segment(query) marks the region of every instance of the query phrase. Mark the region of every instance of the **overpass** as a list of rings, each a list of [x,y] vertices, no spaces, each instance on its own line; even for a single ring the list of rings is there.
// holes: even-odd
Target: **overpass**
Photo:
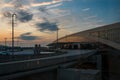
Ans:
[[[82,63],[83,61],[80,59],[85,59],[94,54],[98,51],[94,50],[90,50],[78,51],[80,50],[76,51],[70,51],[72,50],[68,51],[68,53],[55,56],[48,57],[42,58],[31,59],[27,60],[15,61],[10,62],[0,63],[0,80],[7,80],[14,79],[14,78],[23,76],[33,74],[35,73],[47,71],[57,69],[61,66],[65,66],[67,65],[74,64],[79,61]]]
[[[80,32],[75,33],[61,38],[59,40],[58,38],[58,43],[70,43],[75,42],[79,43],[80,42],[99,42],[103,44],[107,45],[116,49],[120,50],[120,22],[119,22],[117,23],[116,23],[108,25],[103,26],[88,30]],[[57,41],[55,41],[51,44],[56,44]],[[49,45],[51,45],[50,43]]]

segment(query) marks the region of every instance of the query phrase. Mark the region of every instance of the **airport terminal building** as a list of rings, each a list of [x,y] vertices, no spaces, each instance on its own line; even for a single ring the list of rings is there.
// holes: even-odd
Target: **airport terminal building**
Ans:
[[[108,47],[114,48],[119,50],[120,48],[120,44],[119,46],[120,42],[120,22],[116,23],[108,25],[103,26],[88,30],[80,32],[75,33],[70,35],[65,36],[61,38],[60,38],[57,40],[50,44],[47,45],[54,48],[56,47],[59,48],[64,48],[62,49],[67,48],[73,49],[88,48],[96,48],[96,46],[100,45],[99,47],[103,45],[110,46]]]

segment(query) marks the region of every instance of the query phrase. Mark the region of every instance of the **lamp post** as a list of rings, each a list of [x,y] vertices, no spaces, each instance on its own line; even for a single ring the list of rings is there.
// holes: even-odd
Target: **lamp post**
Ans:
[[[14,55],[14,21],[16,16],[15,12],[13,15],[12,13],[12,55]]]

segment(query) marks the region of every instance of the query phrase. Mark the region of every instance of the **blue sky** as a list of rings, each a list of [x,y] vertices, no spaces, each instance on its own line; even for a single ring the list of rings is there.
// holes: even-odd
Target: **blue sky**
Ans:
[[[70,3],[66,3],[63,7],[63,8],[71,10],[71,16],[77,17],[75,18],[79,21],[80,21],[84,18],[88,18],[87,17],[92,20],[95,19],[102,20],[102,22],[100,23],[105,24],[109,24],[113,23],[118,22],[120,21],[120,14],[119,16],[120,12],[120,1],[118,0],[74,0]],[[90,27],[93,28],[95,27]]]
[[[15,34],[16,40],[22,41],[20,45],[25,46],[24,42],[25,43],[30,45],[27,46],[32,46],[37,43],[39,43],[45,45],[55,40],[56,38],[56,32],[57,28],[60,28],[59,33],[59,37],[60,37],[71,34],[77,32],[93,28],[97,27],[114,23],[119,22],[120,22],[120,0],[0,0],[0,22],[3,22],[1,23],[0,24],[0,30],[2,30],[0,34],[1,38],[0,44],[3,44],[4,38],[7,37],[8,39],[8,44],[11,45],[11,39],[10,41],[11,35],[11,26],[10,22],[11,18],[11,14],[15,13],[17,16],[16,22],[17,24],[15,28]],[[66,28],[67,29],[62,29],[62,28]]]

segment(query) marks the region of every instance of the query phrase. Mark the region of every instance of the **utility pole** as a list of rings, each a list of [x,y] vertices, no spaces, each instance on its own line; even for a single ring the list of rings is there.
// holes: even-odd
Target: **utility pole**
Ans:
[[[12,55],[14,55],[14,21],[16,16],[15,12],[13,15],[12,13]]]

